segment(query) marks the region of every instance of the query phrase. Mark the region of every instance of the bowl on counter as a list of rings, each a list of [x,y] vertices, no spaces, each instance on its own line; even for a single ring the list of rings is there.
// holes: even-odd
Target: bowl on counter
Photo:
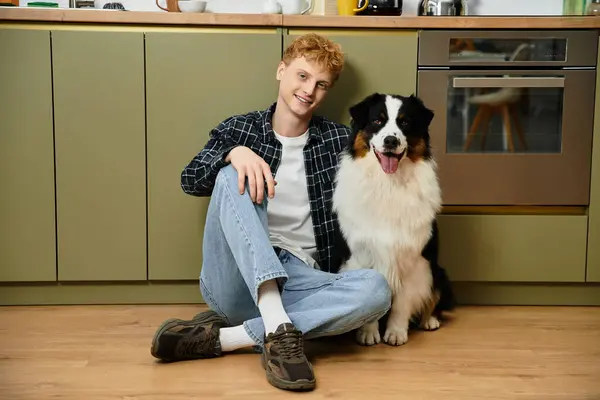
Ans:
[[[202,12],[204,11],[206,7],[207,1],[201,0],[179,0],[178,3],[179,8],[181,12],[186,12],[190,13],[197,12]]]

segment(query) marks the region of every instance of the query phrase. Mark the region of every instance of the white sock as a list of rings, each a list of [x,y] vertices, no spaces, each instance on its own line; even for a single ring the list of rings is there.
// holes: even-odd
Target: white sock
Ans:
[[[266,335],[275,331],[280,324],[285,323],[292,323],[284,308],[282,302],[281,297],[276,280],[272,279],[263,283],[259,288],[258,293],[258,306],[265,328]]]
[[[237,326],[233,327],[220,328],[220,339],[221,347],[223,352],[228,352],[247,347],[251,347],[257,344],[255,342],[248,334],[242,324]]]

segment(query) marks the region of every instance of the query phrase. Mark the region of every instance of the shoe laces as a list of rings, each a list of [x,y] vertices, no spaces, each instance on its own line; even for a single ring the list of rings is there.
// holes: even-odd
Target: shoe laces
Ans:
[[[204,354],[210,352],[215,345],[216,337],[212,337],[207,330],[203,329],[202,331],[193,336],[187,338],[181,345],[180,351],[182,356],[188,357],[193,356],[199,354]]]
[[[289,331],[281,333],[277,338],[278,352],[286,359],[300,359],[304,357],[302,334],[298,331]]]

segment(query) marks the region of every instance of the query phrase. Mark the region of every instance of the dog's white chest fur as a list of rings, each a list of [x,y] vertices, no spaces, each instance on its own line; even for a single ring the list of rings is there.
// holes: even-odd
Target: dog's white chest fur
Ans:
[[[415,279],[422,282],[414,282],[413,288],[430,286],[430,274],[428,265],[420,255],[430,237],[431,231],[431,222],[441,207],[441,193],[437,178],[435,162],[431,160],[421,160],[415,163],[406,158],[401,161],[397,172],[389,175],[384,173],[374,155],[370,153],[363,158],[353,159],[345,153],[342,157],[337,178],[337,186],[333,198],[333,206],[338,215],[340,226],[352,251],[352,257],[342,269],[374,268],[382,273],[387,278],[394,293],[409,280]]]

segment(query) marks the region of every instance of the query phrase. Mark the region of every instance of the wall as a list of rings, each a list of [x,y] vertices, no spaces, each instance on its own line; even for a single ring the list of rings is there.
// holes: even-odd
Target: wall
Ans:
[[[562,15],[563,0],[468,0],[470,14],[477,15]],[[214,12],[261,13],[264,0],[210,0],[207,8],[207,12]],[[153,0],[120,0],[126,9],[134,11],[160,11]],[[403,15],[416,15],[420,0],[405,0],[403,6]],[[313,14],[324,14],[325,2],[335,2],[335,0],[313,0]],[[105,3],[112,0],[96,0],[96,8],[101,8]],[[68,7],[68,0],[54,0],[59,1],[60,7]],[[22,5],[34,0],[21,0]],[[166,0],[158,0],[164,5]]]
[[[468,1],[470,14],[481,15],[562,15],[563,5],[563,0],[477,0]],[[414,3],[418,4],[419,0],[410,0],[410,3]]]

